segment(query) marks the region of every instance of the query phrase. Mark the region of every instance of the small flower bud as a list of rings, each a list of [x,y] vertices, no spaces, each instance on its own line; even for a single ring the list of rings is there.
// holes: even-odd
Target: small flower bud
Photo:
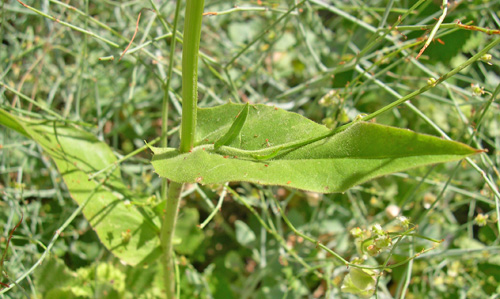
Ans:
[[[382,228],[380,224],[376,224],[371,227],[371,231],[376,235],[381,236],[385,235],[386,233]]]
[[[376,246],[372,244],[368,246],[367,245],[366,251],[367,249],[367,253],[371,256],[375,256],[379,254],[380,253],[380,249]]]
[[[492,65],[491,61],[492,59],[492,55],[490,54],[485,54],[481,56],[480,60],[488,64],[488,65]]]
[[[384,249],[385,249],[392,245],[392,239],[387,235],[376,238],[374,241],[374,245],[381,250]]]
[[[340,101],[337,90],[331,90],[326,94],[319,100],[319,104],[322,106],[331,106],[338,105]]]
[[[404,229],[408,229],[409,227],[410,222],[408,218],[404,216],[401,216],[397,217],[398,220],[402,227],[403,225]]]
[[[362,113],[358,115],[357,115],[354,120],[355,121],[359,121],[368,115],[369,114]]]
[[[433,87],[435,86],[437,81],[436,79],[431,77],[431,79],[430,77],[427,81],[427,84],[433,86]]]
[[[489,215],[479,214],[478,214],[475,219],[476,224],[479,226],[485,226],[487,223],[487,221],[489,217]]]
[[[363,234],[363,230],[361,228],[357,227],[352,229],[351,228],[350,232],[353,237],[358,238],[362,237]]]
[[[485,88],[480,86],[477,84],[473,84],[471,85],[472,89],[472,94],[475,96],[480,96],[484,94],[485,93],[484,89]]]
[[[365,260],[363,258],[359,257],[354,257],[351,259],[351,263],[354,264],[363,264]]]

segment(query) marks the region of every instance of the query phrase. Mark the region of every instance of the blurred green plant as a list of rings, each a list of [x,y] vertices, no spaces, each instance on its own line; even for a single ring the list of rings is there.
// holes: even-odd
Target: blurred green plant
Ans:
[[[5,262],[1,294],[19,285],[18,292],[26,294],[22,283],[35,295],[96,297],[161,296],[174,297],[175,285],[179,296],[226,297],[325,296],[343,291],[366,297],[381,292],[399,297],[411,292],[414,296],[445,293],[478,296],[495,292],[495,283],[500,280],[494,269],[496,262],[478,256],[468,263],[452,262],[450,255],[498,252],[498,213],[497,162],[491,154],[497,147],[498,137],[494,135],[499,111],[495,101],[500,88],[491,78],[496,78],[498,37],[490,42],[480,36],[499,34],[485,25],[496,21],[493,16],[478,26],[446,20],[461,13],[474,19],[485,9],[495,9],[499,5],[470,3],[449,7],[444,0],[442,10],[420,0],[410,8],[394,9],[392,0],[386,7],[333,5],[318,1],[300,1],[280,8],[279,3],[259,3],[254,6],[227,9],[227,4],[213,4],[204,30],[201,26],[204,1],[187,1],[184,34],[177,33],[180,0],[176,5],[173,25],[160,12],[174,10],[168,4],[160,7],[150,0],[154,12],[143,30],[129,5],[85,2],[82,10],[54,0],[49,3],[62,10],[51,12],[52,7],[22,4],[22,9],[4,1],[2,8],[33,20],[34,24],[1,22],[7,33],[1,43],[10,45],[0,56],[8,64],[0,76],[2,92],[0,122],[35,142],[29,142],[16,136],[2,149],[20,148],[33,159],[14,153],[14,161],[43,161],[29,165],[35,171],[25,179],[22,171],[14,184],[5,171],[6,233],[20,210],[29,215],[27,222],[42,223],[40,227],[22,223],[21,231],[12,238],[11,261]],[[426,164],[456,160],[481,151],[479,162],[466,158],[476,173],[439,166],[392,176],[351,188],[371,178]],[[53,41],[32,39],[36,29],[59,24],[84,35],[80,49],[71,30],[53,31],[65,45],[52,45]],[[161,148],[153,148],[155,171],[171,181],[167,192],[166,180],[155,180],[146,158],[134,158],[147,148],[140,140],[161,135]],[[44,258],[52,251],[66,260],[50,259],[64,278],[56,287],[44,280]],[[227,97],[257,105],[229,104],[198,110],[198,52],[203,63],[200,105],[209,107],[224,103]],[[119,34],[130,21],[144,36],[137,44]],[[377,122],[413,128],[417,131],[439,134],[447,140],[366,122],[377,117]],[[65,71],[61,77],[29,77],[49,57],[48,69],[54,74]],[[177,75],[175,40],[183,43],[182,85]],[[486,281],[483,293],[464,287],[470,277]],[[453,236],[442,252],[430,252],[446,236]],[[61,187],[46,155],[52,158],[66,186]],[[471,41],[471,31],[479,31],[477,42],[456,46],[453,40]],[[443,279],[458,276],[457,267],[468,266],[467,279]],[[438,53],[448,53],[446,58],[434,54],[433,39],[445,43]],[[297,111],[327,125],[328,129],[283,108]],[[392,228],[391,221],[404,213],[412,220],[401,218],[400,228]],[[30,197],[59,199],[50,203],[27,202]],[[358,226],[374,228],[354,230],[357,240],[348,240],[348,230]],[[323,195],[294,190],[289,187],[324,193],[345,191],[345,194]],[[53,186],[46,195],[26,186]],[[125,13],[125,18],[107,13],[109,5]],[[420,48],[420,60],[427,59],[428,67],[409,56]],[[60,17],[66,9],[77,17],[63,22]],[[418,107],[408,101],[417,97],[430,97],[434,101],[418,101]],[[147,42],[156,19],[163,25]],[[20,91],[26,81],[32,91],[31,98]],[[428,37],[417,41],[420,29],[431,30]],[[107,252],[135,268],[119,266]],[[62,200],[69,195],[76,200],[78,209]],[[446,254],[445,269],[433,260]],[[199,52],[200,33],[205,31],[203,52]],[[452,137],[491,153],[451,141]],[[24,47],[17,39],[28,42],[27,51],[10,51]],[[124,58],[120,64],[104,64],[116,57]],[[161,254],[164,274],[154,262]],[[206,212],[207,218],[198,230],[195,225]],[[102,15],[110,25],[97,21],[93,14]],[[197,204],[180,200],[187,197],[201,199]],[[109,251],[95,250],[98,239]],[[422,26],[435,16],[439,17],[437,24]],[[36,14],[58,23],[41,23]],[[389,103],[380,90],[398,99]],[[25,70],[16,87],[10,82]],[[167,148],[166,139],[171,134],[171,143],[180,147]],[[48,246],[38,241],[46,239],[42,232],[49,232]],[[180,138],[173,135],[182,119]],[[282,186],[270,187],[250,185],[245,182]],[[450,192],[457,195],[450,211]],[[450,118],[446,111],[451,107],[457,112]],[[169,98],[175,116],[167,112]],[[404,103],[409,110],[392,109]],[[174,130],[167,132],[167,123],[174,123]],[[257,104],[270,100],[275,107]],[[181,215],[174,237],[177,212]],[[78,220],[81,211],[89,222]],[[162,98],[164,103],[160,114],[157,107]],[[358,252],[347,249],[356,242]],[[174,244],[178,257],[170,256]],[[123,71],[130,75],[131,83],[124,78]],[[373,225],[384,221],[386,229]],[[156,42],[166,39],[167,48]],[[483,227],[476,233],[474,222]],[[41,47],[45,42],[56,50]],[[26,59],[32,66],[18,64]],[[20,35],[21,25],[29,30]],[[159,85],[164,94],[153,91]],[[489,72],[482,63],[495,68]],[[442,279],[428,280],[430,274]],[[58,58],[53,51],[66,53]],[[93,94],[85,88],[94,85]],[[44,79],[45,85],[32,84]],[[35,281],[28,277],[35,270]],[[167,64],[160,53],[170,58]],[[218,196],[217,206],[210,201]],[[87,232],[89,223],[95,232]]]

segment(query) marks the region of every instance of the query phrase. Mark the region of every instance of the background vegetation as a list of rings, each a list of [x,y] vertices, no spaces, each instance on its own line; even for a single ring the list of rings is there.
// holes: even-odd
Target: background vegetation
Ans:
[[[376,122],[449,138],[489,150],[470,161],[427,167],[383,177],[340,194],[325,195],[243,183],[224,186],[189,185],[182,200],[177,235],[184,241],[176,246],[181,298],[248,298],[357,297],[340,289],[348,269],[329,253],[295,233],[287,222],[348,260],[365,257],[370,265],[394,264],[408,257],[416,258],[377,277],[377,297],[484,298],[500,294],[498,203],[500,127],[497,94],[500,82],[499,47],[489,50],[492,60],[478,61],[424,94],[376,118]],[[205,12],[218,12],[205,16],[202,29],[200,71],[200,107],[211,107],[231,101],[269,104],[302,114],[331,128],[352,120],[361,113],[370,113],[438,79],[498,39],[500,23],[499,1],[450,1],[444,21],[420,59],[415,59],[443,11],[440,1],[329,1],[309,0],[286,16],[294,1],[206,1]],[[159,136],[161,121],[162,82],[169,59],[170,38],[149,1],[26,1],[36,12],[16,1],[8,0],[1,3],[0,52],[0,107],[14,114],[43,119],[54,113],[85,128],[110,145],[121,158]],[[16,278],[29,273],[17,286],[0,296],[10,298],[28,297],[53,298],[151,298],[162,296],[159,267],[127,267],[107,251],[82,215],[73,220],[53,245],[50,256],[30,273],[56,232],[77,208],[54,166],[37,144],[2,126],[0,133],[0,187],[2,191],[0,206],[2,283],[11,284]],[[439,244],[420,238],[405,238],[391,249],[370,258],[350,232],[357,227],[368,230],[376,223],[388,231],[400,231],[399,215],[407,217],[420,235],[444,241]],[[150,151],[144,150],[121,163],[122,174],[129,189],[155,204],[160,191],[160,179],[152,172]],[[181,45],[174,56],[169,125],[173,130],[168,145],[177,147],[181,106],[180,91]],[[167,21],[172,23],[175,1],[153,1]],[[212,221],[199,227],[221,200],[222,207]],[[119,59],[134,35],[135,39],[123,58]],[[286,206],[284,220],[276,202]],[[9,243],[9,235],[20,222]],[[479,27],[458,26],[458,22]]]

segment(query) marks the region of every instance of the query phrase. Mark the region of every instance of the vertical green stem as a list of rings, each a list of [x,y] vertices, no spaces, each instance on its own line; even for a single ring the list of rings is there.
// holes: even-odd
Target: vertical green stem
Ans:
[[[198,64],[198,57],[201,29],[202,17],[204,5],[204,0],[187,0],[185,19],[182,61],[182,94],[183,98],[182,109],[181,138],[180,152],[188,152],[193,148],[195,134],[198,93],[197,92]]]
[[[168,298],[174,298],[175,291],[174,264],[172,257],[173,246],[172,241],[175,229],[179,203],[182,190],[182,184],[172,183],[170,190],[172,194],[169,193],[167,178],[163,178],[161,186],[161,194],[162,200],[166,201],[166,205],[161,228],[160,236],[160,240],[163,253],[162,258],[164,282],[165,290]],[[162,106],[162,126],[161,147],[167,147],[168,143],[167,133],[168,131],[168,104],[169,92],[172,75],[175,51],[177,26],[181,0],[177,0],[174,20],[172,37],[170,45],[170,52],[168,72],[163,85],[164,94]],[[159,12],[153,1],[150,1],[159,16],[161,21],[165,25],[164,19]]]
[[[176,38],[178,19],[180,8],[180,4],[181,0],[177,0],[172,31],[173,31],[170,46],[170,52],[168,69],[167,76],[164,82],[163,87],[164,94],[163,99],[162,108],[161,145],[163,147],[168,147],[168,117],[169,107],[168,102],[170,85],[172,77],[176,43]],[[168,185],[167,178],[163,178],[161,186],[161,196],[162,200],[167,200]],[[165,27],[167,29],[165,21],[158,10],[153,0],[151,0],[151,3],[158,15],[162,23]]]
[[[166,298],[171,299],[175,298],[175,275],[173,257],[173,239],[178,212],[179,204],[183,187],[182,183],[171,182],[168,189],[167,198],[160,236],[163,255],[162,254],[163,275],[164,285],[166,293]]]
[[[183,100],[181,128],[181,141],[179,150],[184,153],[189,152],[193,146],[195,133],[198,95],[197,91],[198,71],[198,57],[204,4],[204,0],[187,0],[185,14],[185,18],[182,63],[182,92]],[[174,234],[183,184],[175,182],[171,182],[168,189],[164,216],[161,231],[161,245],[163,252],[162,258],[164,282],[166,294],[166,298],[171,299],[175,298],[175,275],[173,259],[173,246],[172,242]]]

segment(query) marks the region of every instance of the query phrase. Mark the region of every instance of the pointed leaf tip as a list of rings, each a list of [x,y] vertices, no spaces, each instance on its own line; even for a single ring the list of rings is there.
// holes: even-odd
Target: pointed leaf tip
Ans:
[[[242,110],[237,114],[234,121],[229,129],[225,134],[215,141],[214,145],[214,149],[218,150],[221,146],[228,145],[234,140],[238,137],[246,121],[248,115],[249,109],[249,105],[250,104],[246,103]]]

